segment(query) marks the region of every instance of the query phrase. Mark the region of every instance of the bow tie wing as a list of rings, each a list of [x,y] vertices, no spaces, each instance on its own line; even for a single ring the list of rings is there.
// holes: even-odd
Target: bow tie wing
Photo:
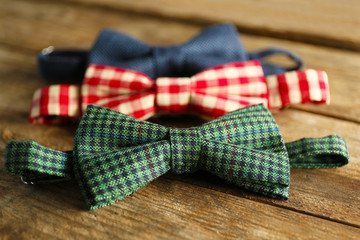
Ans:
[[[84,154],[74,162],[75,174],[89,209],[96,209],[111,204],[128,196],[143,187],[156,178],[170,170],[170,145],[168,141],[164,141],[154,142],[132,147],[123,148],[116,150],[101,152],[92,151]]]
[[[126,35],[122,33],[115,32],[110,30],[104,30],[100,35],[93,47],[89,55],[88,63],[92,63],[104,65],[108,65],[122,68],[126,68],[131,69],[142,72],[152,78],[156,78],[157,74],[154,72],[156,68],[156,64],[154,61],[153,52],[154,48],[138,40]]]
[[[229,63],[220,65],[210,68],[198,73],[192,77],[192,88],[197,91],[210,94],[234,95],[249,96],[267,96],[267,86],[261,64],[258,60]]]
[[[146,119],[152,116],[156,111],[154,103],[155,101],[155,93],[151,91],[154,86],[154,81],[144,74],[133,70],[101,65],[90,64],[86,72],[83,85],[81,89],[82,107],[83,111],[85,111],[86,107],[90,104],[111,108],[117,111],[139,119]]]
[[[140,58],[149,54],[151,54],[151,47],[145,43],[138,40],[122,33],[106,29],[101,32],[91,51],[89,55],[89,63],[116,66],[123,61],[132,60],[130,59]]]
[[[164,77],[156,79],[156,98],[158,110],[170,112],[177,112],[184,111],[188,109],[196,110],[196,112],[212,117],[218,117],[228,112],[233,111],[246,106],[263,103],[267,105],[268,91],[262,68],[259,61],[255,60],[254,61],[231,63],[218,66],[207,69],[189,78],[172,78]]]
[[[287,153],[275,153],[248,148],[226,143],[209,141],[202,145],[201,153],[202,155],[202,168],[221,178],[253,192],[269,197],[277,199],[288,199],[289,195],[289,163]]]
[[[252,61],[240,62],[225,64],[208,69],[197,74],[193,78],[192,87],[191,104],[205,114],[214,117],[218,117],[226,113],[248,106],[263,103],[267,105],[268,103],[268,91],[263,71],[260,62],[256,60]]]
[[[231,62],[240,61],[244,61],[248,60],[246,53],[239,39],[237,31],[233,25],[228,23],[211,26],[205,29],[191,40],[182,46],[187,55],[191,55],[193,59],[199,58],[203,61],[194,61],[194,63],[207,65],[200,69],[203,69],[226,63]],[[204,51],[204,49],[208,49],[210,51]],[[210,55],[213,58],[209,58]]]
[[[79,125],[75,138],[73,156],[74,171],[80,187],[89,207],[93,209],[110,204],[129,195],[157,177],[169,170],[169,162],[170,147],[169,143],[165,140],[168,134],[168,129],[159,125],[148,122],[144,122],[109,109],[91,105],[89,105]]]
[[[220,177],[252,191],[271,197],[284,199],[288,198],[289,174],[289,161],[285,145],[277,125],[271,114],[264,105],[255,105],[225,115],[211,122],[204,124],[199,131],[203,138],[201,167],[209,171],[214,173]]]
[[[80,155],[89,151],[107,151],[125,147],[133,146],[167,139],[168,130],[166,127],[153,123],[142,121],[110,109],[93,105],[89,105],[83,116],[76,133],[74,144],[74,150],[78,152]]]

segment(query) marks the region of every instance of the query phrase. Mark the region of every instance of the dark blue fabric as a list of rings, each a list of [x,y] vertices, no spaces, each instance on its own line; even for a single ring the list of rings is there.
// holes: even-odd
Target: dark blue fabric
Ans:
[[[52,82],[57,81],[60,83],[77,83],[81,84],[84,74],[88,64],[88,60],[87,62],[89,52],[85,50],[56,50],[48,54],[38,54],[38,69],[40,76],[44,79]]]
[[[86,68],[89,63],[108,65],[131,69],[142,72],[154,79],[163,76],[172,77],[183,76],[181,77],[191,76],[207,68],[226,63],[244,61],[254,59],[260,59],[270,55],[279,53],[280,49],[271,49],[247,54],[240,40],[236,29],[232,24],[226,23],[209,27],[205,29],[191,40],[181,45],[165,47],[161,46],[151,46],[127,35],[109,30],[102,31],[90,52],[84,51],[72,50],[56,50],[48,54],[39,54],[38,59],[39,71],[42,78],[48,80],[75,83],[81,83]],[[266,75],[283,72],[287,70],[279,66],[264,63],[264,70]],[[298,64],[294,69],[299,69],[302,65],[301,59],[294,54],[286,50],[281,50],[280,54],[286,54]]]

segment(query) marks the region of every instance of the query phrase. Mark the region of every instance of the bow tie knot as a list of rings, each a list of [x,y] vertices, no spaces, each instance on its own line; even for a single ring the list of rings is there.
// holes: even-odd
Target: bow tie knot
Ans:
[[[180,76],[183,70],[183,64],[185,60],[185,55],[183,51],[182,50],[181,46],[174,46],[170,47],[155,47],[153,50],[153,60],[154,64],[153,68],[156,75],[159,76]],[[176,58],[173,57],[176,56]]]
[[[198,168],[199,162],[201,155],[201,145],[202,141],[199,137],[198,129],[194,128],[186,129],[181,129],[171,128],[169,131],[170,138],[171,154],[171,166],[172,172],[179,174],[186,173],[190,173],[196,171]]]
[[[190,104],[191,102],[192,82],[192,78],[185,77],[179,78],[162,77],[157,79],[156,84],[156,104],[158,111],[171,112],[185,112]]]

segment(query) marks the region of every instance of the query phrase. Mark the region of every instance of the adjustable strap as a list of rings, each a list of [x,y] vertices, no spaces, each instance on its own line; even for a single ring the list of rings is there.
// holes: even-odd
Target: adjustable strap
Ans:
[[[54,50],[53,46],[46,48],[39,54],[37,58],[38,62],[38,68],[41,78],[49,81],[56,82],[77,84],[81,84],[88,62],[88,57],[89,51],[83,50]]]
[[[348,164],[349,158],[347,147],[344,139],[337,135],[331,135],[326,137],[320,138],[305,138],[292,142],[286,143],[286,147],[288,152],[290,164],[290,168],[333,168],[342,166]]]
[[[45,49],[37,56],[39,73],[42,78],[49,81],[65,83],[80,84],[85,73],[88,62],[89,50],[54,50],[54,47],[51,46]],[[265,50],[250,52],[248,54],[248,60],[260,59],[265,75],[279,74],[280,73],[293,70],[297,70],[303,67],[303,61],[299,56],[292,52],[285,49],[277,48],[270,48]],[[273,64],[265,63],[264,60],[273,55],[286,55],[297,64],[292,68],[286,69],[280,66]]]
[[[275,75],[270,75],[266,77],[267,86],[269,98],[269,110],[278,110],[282,108],[291,104],[302,104],[310,102],[315,104],[324,103],[330,103],[330,98],[328,80],[326,72],[319,70],[309,69],[304,70],[300,70],[287,72],[281,74]]]
[[[34,141],[11,141],[7,143],[6,152],[6,159],[4,169],[9,174],[21,177],[23,182],[32,184],[37,182],[46,181],[70,179],[73,175],[72,160],[72,151],[65,152],[53,150],[42,146]]]
[[[70,122],[79,121],[81,117],[81,111],[80,107],[81,99],[80,95],[81,90],[80,86],[64,84],[55,84],[57,85],[52,85],[36,90],[33,96],[30,112],[29,119],[29,123],[53,124],[64,123]]]
[[[279,74],[283,72],[302,69],[303,65],[303,61],[299,56],[292,52],[288,50],[280,48],[269,48],[264,50],[249,52],[248,54],[249,60],[259,59],[261,61],[262,65],[265,75],[268,75]],[[263,62],[265,59],[273,55],[284,55],[290,58],[295,64],[295,66],[291,68],[287,68],[287,69],[277,65],[268,63]]]

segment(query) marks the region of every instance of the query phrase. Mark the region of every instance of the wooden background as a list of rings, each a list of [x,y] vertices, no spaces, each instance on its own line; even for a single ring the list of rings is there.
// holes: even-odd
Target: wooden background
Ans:
[[[236,0],[140,0],[134,1],[116,0],[65,0],[61,1],[39,0],[0,0],[0,239],[253,239],[360,239],[360,54],[360,2],[355,0],[323,0],[301,1],[271,0],[266,1]],[[323,170],[291,170],[290,200],[278,201],[251,194],[204,173],[179,176],[167,174],[117,204],[93,211],[87,211],[75,182],[48,184],[32,186],[22,184],[18,178],[7,175],[3,170],[6,141],[32,139],[48,147],[60,150],[71,150],[76,124],[59,126],[30,125],[27,121],[29,108],[34,90],[47,84],[38,77],[35,56],[41,49],[50,45],[66,47],[89,48],[102,28],[106,27],[124,32],[151,44],[169,45],[186,41],[207,25],[230,20],[238,27],[247,51],[270,46],[279,46],[289,48],[304,58],[307,67],[325,70],[329,75],[331,95],[331,106],[294,106],[274,115],[287,142],[304,137],[320,137],[335,133],[344,137],[347,141],[352,163],[342,168]],[[197,119],[183,120],[159,119],[161,123],[174,126],[190,126],[196,123]]]

